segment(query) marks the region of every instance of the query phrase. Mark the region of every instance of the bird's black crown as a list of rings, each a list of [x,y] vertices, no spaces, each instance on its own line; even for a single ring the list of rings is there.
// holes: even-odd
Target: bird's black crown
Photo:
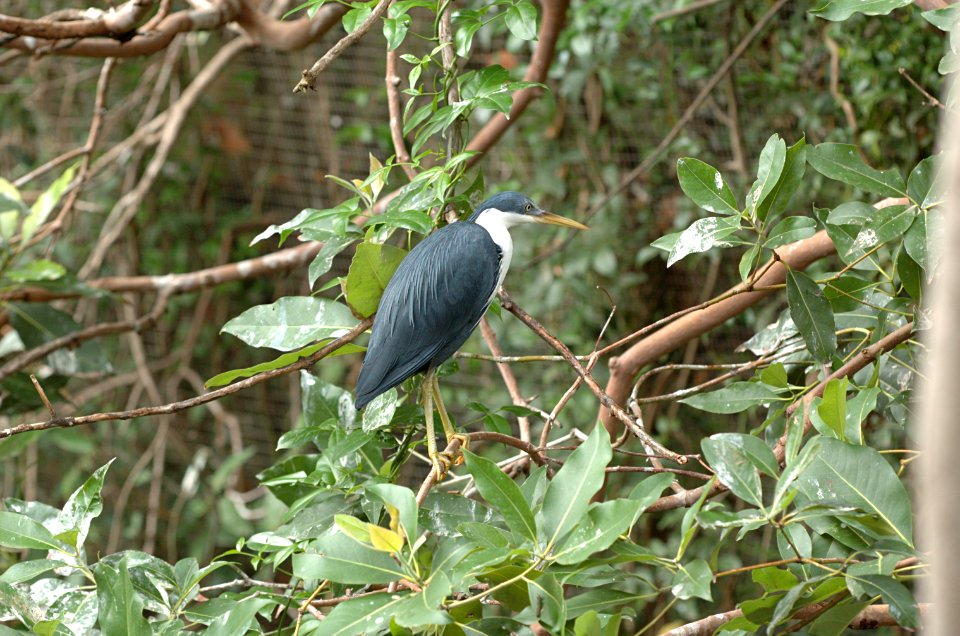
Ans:
[[[475,209],[469,220],[475,220],[484,210],[491,209],[495,209],[505,212],[526,215],[536,216],[542,212],[538,205],[528,197],[518,192],[512,191],[506,191],[495,194],[484,201]]]

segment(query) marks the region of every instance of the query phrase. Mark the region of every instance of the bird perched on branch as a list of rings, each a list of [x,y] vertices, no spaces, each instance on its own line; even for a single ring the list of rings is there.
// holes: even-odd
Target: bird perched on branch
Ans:
[[[517,192],[508,191],[497,194],[484,201],[466,221],[449,224],[426,237],[402,261],[384,290],[372,328],[372,334],[356,386],[356,409],[361,409],[377,396],[417,373],[424,373],[421,396],[426,421],[428,453],[438,479],[442,479],[454,458],[437,451],[433,425],[433,409],[435,403],[448,442],[459,436],[463,447],[466,438],[456,434],[442,401],[435,372],[436,368],[453,355],[471,334],[490,305],[510,266],[513,249],[509,228],[526,223],[552,224],[577,229],[588,229],[578,222],[543,210],[527,197]]]

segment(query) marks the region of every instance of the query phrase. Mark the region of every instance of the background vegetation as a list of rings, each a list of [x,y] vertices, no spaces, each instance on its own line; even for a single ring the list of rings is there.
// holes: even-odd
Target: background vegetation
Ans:
[[[0,221],[3,322],[0,368],[0,633],[410,633],[487,634],[779,633],[840,634],[849,628],[915,629],[923,618],[912,591],[928,565],[913,541],[911,402],[925,312],[923,288],[936,275],[943,194],[934,149],[943,79],[955,69],[956,9],[937,3],[831,1],[821,8],[784,2],[427,2],[130,2],[99,16],[36,0],[20,0],[0,20]],[[438,223],[452,222],[491,192],[520,189],[547,208],[590,224],[590,233],[515,231],[516,252],[504,295],[440,381],[453,417],[472,437],[466,463],[439,485],[427,477],[415,380],[355,415],[350,394],[379,290],[405,251]]]

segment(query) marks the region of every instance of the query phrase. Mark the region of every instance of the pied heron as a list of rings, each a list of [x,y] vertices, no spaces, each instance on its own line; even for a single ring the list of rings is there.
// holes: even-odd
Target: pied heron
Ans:
[[[457,351],[472,333],[490,305],[510,266],[513,248],[509,227],[527,223],[544,223],[579,229],[588,229],[576,221],[542,210],[531,199],[517,192],[508,191],[497,194],[484,201],[466,221],[449,224],[432,233],[410,251],[400,264],[385,288],[372,327],[372,333],[356,386],[355,406],[359,410],[377,396],[417,373],[424,373],[421,397],[425,415],[428,452],[438,479],[442,479],[453,459],[437,450],[433,424],[433,405],[437,407],[448,443],[456,436],[465,442],[466,438],[456,434],[442,401],[434,370]]]

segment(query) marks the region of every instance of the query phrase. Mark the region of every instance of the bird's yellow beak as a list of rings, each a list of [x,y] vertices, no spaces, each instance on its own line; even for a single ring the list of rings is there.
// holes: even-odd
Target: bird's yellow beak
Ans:
[[[544,211],[533,217],[536,222],[561,226],[581,230],[588,230],[588,227],[574,220],[555,214]]]

